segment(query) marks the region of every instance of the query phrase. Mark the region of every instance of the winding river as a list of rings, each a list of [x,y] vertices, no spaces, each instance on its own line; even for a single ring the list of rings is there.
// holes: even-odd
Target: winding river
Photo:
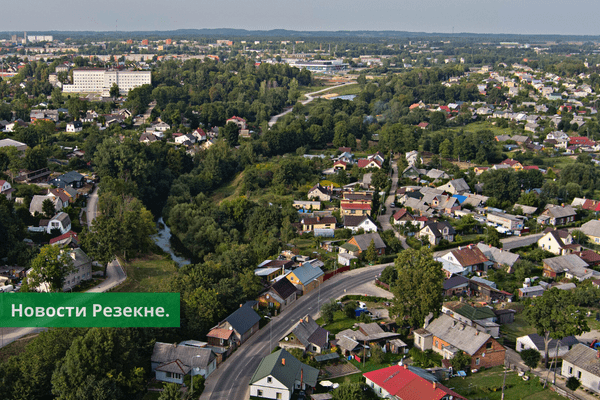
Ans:
[[[164,251],[170,255],[173,261],[180,267],[191,263],[192,262],[188,259],[175,252],[172,246],[171,240],[172,236],[170,229],[164,222],[162,216],[157,223],[157,227],[158,233],[152,237],[153,239],[158,246]]]

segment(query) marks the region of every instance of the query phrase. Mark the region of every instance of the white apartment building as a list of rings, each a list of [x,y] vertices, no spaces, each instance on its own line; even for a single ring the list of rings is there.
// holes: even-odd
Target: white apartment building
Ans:
[[[63,85],[63,92],[90,93],[101,93],[108,97],[109,90],[115,82],[120,90],[121,94],[127,94],[130,90],[145,84],[151,84],[151,71],[123,71],[96,69],[75,69],[73,72],[73,84],[67,85]]]

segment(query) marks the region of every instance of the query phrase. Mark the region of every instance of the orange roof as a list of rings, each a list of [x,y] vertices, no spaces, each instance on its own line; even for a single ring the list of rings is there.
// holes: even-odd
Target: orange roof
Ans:
[[[234,331],[226,329],[221,328],[217,328],[212,330],[207,334],[207,337],[211,337],[221,339],[228,340]]]

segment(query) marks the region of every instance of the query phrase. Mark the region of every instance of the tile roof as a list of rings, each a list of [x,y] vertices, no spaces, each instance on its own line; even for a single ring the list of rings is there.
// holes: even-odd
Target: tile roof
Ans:
[[[57,242],[64,240],[68,238],[73,238],[77,241],[78,237],[77,233],[71,230],[64,234],[54,238],[50,239],[49,244],[51,244],[51,245]]]
[[[460,265],[464,267],[484,263],[490,261],[482,252],[478,247],[471,245],[457,249],[451,252],[456,259]]]
[[[220,328],[215,328],[217,329],[212,329],[207,335],[207,337],[217,338],[219,339],[228,340],[231,336],[233,333],[233,331],[228,329]]]
[[[351,203],[346,203],[342,202],[341,204],[341,208],[343,209],[354,210],[371,210],[371,204]]]

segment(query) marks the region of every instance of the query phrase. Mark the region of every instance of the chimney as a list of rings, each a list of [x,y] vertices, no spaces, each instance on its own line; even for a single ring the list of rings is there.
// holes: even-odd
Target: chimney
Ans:
[[[281,361],[282,366],[285,366],[285,358],[282,358]]]
[[[238,307],[242,308],[243,306],[243,304],[239,304],[241,305]]]
[[[406,364],[404,364],[404,369],[408,369],[408,365]],[[600,353],[599,352],[599,354],[600,354]]]
[[[436,382],[433,382],[433,389],[436,390],[437,388],[437,386]]]

